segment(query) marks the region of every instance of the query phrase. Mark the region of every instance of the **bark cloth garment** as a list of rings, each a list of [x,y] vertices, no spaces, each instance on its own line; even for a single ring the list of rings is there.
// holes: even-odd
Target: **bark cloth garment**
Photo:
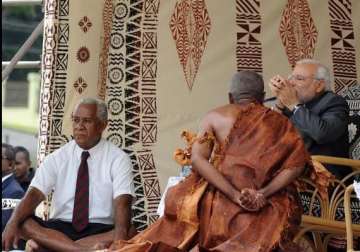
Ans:
[[[237,252],[270,251],[279,248],[284,251],[293,251],[296,246],[292,243],[292,239],[301,221],[302,207],[295,186],[292,184],[268,198],[268,204],[258,212],[247,212],[209,184],[196,173],[192,172],[183,182],[169,189],[165,202],[165,211],[164,216],[160,218],[151,226],[128,241],[117,241],[112,244],[110,251],[124,252],[197,251]],[[214,145],[211,161],[216,168],[238,189],[249,188],[262,188],[283,169],[291,169],[304,166],[311,160],[305,148],[300,136],[287,118],[260,105],[252,104],[243,107],[240,112],[234,125],[223,146],[218,144],[212,134],[208,134],[196,140]]]

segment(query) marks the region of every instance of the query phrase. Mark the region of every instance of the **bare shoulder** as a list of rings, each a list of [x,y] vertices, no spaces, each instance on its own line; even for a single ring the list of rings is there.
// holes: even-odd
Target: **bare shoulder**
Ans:
[[[209,131],[213,132],[216,137],[218,141],[222,142],[225,138],[231,129],[234,122],[235,122],[238,109],[234,106],[230,104],[220,107],[216,108],[208,112],[204,117],[202,121],[202,127],[203,131]]]
[[[229,105],[225,105],[225,106],[218,107],[207,112],[203,118],[203,123],[210,123],[210,124],[219,122],[220,121],[224,118],[229,116],[228,115],[230,110],[229,107]]]

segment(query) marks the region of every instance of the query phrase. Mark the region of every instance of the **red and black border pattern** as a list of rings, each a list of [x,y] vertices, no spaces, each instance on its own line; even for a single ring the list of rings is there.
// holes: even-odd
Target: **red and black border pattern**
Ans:
[[[259,36],[261,32],[261,25],[260,4],[260,0],[236,0],[236,23],[238,28],[237,35],[236,57],[237,65],[237,71],[246,70],[252,70],[258,73],[262,73],[263,68],[262,63],[262,45]]]

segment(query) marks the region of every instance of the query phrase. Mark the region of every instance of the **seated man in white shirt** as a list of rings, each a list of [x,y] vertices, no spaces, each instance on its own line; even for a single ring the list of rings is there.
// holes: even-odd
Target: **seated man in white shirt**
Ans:
[[[74,139],[48,156],[37,170],[27,193],[14,212],[2,235],[2,249],[8,251],[12,245],[16,246],[19,239],[28,239],[28,249],[34,251],[43,249],[53,251],[72,251],[87,250],[97,247],[102,244],[121,239],[128,239],[130,235],[131,219],[131,204],[134,191],[131,161],[127,154],[111,143],[101,138],[102,133],[107,125],[107,109],[105,103],[96,99],[89,98],[81,100],[76,106],[72,114],[72,123]],[[53,189],[54,190],[50,220],[44,221],[32,215],[37,207]]]

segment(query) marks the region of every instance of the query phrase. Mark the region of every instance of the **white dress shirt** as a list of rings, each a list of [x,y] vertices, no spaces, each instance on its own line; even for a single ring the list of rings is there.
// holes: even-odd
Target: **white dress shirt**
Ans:
[[[87,151],[91,154],[87,160],[89,172],[89,223],[95,223],[114,224],[113,215],[113,199],[123,194],[129,194],[135,197],[134,190],[131,161],[126,153],[110,142],[101,139],[99,143]],[[30,185],[40,190],[44,195],[48,195],[54,187],[54,191],[50,214],[50,218],[71,222],[72,218],[78,169],[81,161],[81,154],[84,150],[79,147],[73,139],[68,143],[45,158],[43,162],[37,170],[33,180]]]

